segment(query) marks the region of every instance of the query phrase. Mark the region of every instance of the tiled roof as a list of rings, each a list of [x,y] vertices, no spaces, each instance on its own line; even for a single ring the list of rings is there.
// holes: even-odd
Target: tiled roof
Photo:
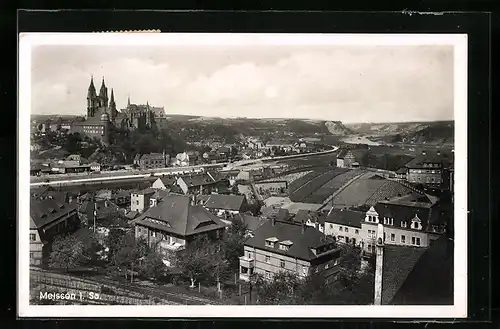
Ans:
[[[351,227],[361,228],[361,223],[364,219],[366,213],[362,212],[349,210],[334,210],[329,214],[325,220],[326,222],[338,224]]]
[[[150,154],[146,154],[142,155],[141,160],[149,160],[153,159],[158,160],[158,159],[163,160],[163,154],[161,153],[148,153]]]
[[[400,168],[395,172],[398,174],[406,174],[406,170],[407,172],[406,168]]]
[[[30,203],[30,228],[35,229],[40,228],[66,215],[71,212],[76,210],[77,206],[76,203],[71,204],[63,202],[57,200],[47,199],[42,200],[34,198],[31,198]]]
[[[238,214],[234,217],[239,218],[240,218],[247,227],[247,229],[253,232],[256,230],[267,221],[262,219],[258,217],[256,217],[246,214]]]
[[[450,163],[449,159],[442,155],[439,155],[435,152],[426,152],[426,154],[423,154],[419,155],[408,163],[406,166],[408,168],[423,168],[423,164],[426,163],[436,163],[441,164],[444,166],[448,166]]]
[[[175,178],[166,176],[162,176],[164,177],[157,178],[165,185],[163,186],[169,187],[167,186],[171,185],[175,184],[176,180]]]
[[[393,246],[385,245],[384,247],[382,277],[382,305],[386,305],[390,303],[394,296],[405,281],[415,265],[424,252],[426,248],[399,246]],[[422,280],[419,279],[411,284],[418,285],[422,284]]]
[[[225,227],[224,223],[219,219],[201,206],[191,206],[189,196],[175,195],[169,195],[163,199],[163,201],[156,206],[148,209],[144,214],[139,217],[134,221],[137,225],[141,225],[176,234],[182,236],[187,236],[209,231],[220,229]]]
[[[169,191],[163,190],[157,190],[151,197],[151,199],[157,199],[161,200],[169,195]]]
[[[402,304],[411,305],[449,305],[453,304],[453,246],[445,234],[435,241],[433,245],[426,249],[411,270],[393,297],[388,303],[394,305]]]
[[[140,191],[136,192],[136,194],[143,195],[151,194],[151,195],[155,193],[158,190],[151,188],[147,188],[145,189],[144,189]]]
[[[235,211],[241,211],[245,198],[244,196],[235,195],[231,195],[211,194],[207,200],[204,205],[206,208],[217,209],[221,209]]]
[[[186,177],[182,177],[179,179],[181,179],[185,182],[188,187],[199,186],[209,185],[214,184],[217,182],[208,175],[195,175],[197,176]]]
[[[311,248],[317,248],[324,245],[335,243],[328,237],[315,228],[304,225],[304,228],[299,224],[289,221],[288,222],[268,220],[254,232],[254,236],[244,243],[245,245],[265,250],[271,251],[275,253],[289,256],[308,261],[318,258],[311,250]],[[284,241],[288,240],[294,243],[287,251],[279,249],[279,241],[274,248],[265,246],[265,240],[274,237],[280,241]]]
[[[326,216],[316,211],[304,210],[299,210],[293,219],[295,222],[300,223],[303,221],[304,223],[308,221],[309,219],[312,223],[316,223],[323,224],[325,223]]]

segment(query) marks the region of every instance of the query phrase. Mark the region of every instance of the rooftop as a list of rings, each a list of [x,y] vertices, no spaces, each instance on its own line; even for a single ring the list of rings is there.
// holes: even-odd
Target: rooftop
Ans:
[[[30,229],[37,229],[41,228],[66,215],[73,211],[75,211],[77,207],[76,203],[72,204],[66,203],[58,200],[50,199],[38,199],[32,197],[30,201]]]
[[[207,208],[216,209],[221,209],[235,211],[241,211],[245,200],[245,196],[235,195],[231,195],[211,194],[203,205]]]
[[[349,210],[334,210],[326,217],[325,222],[333,223],[351,227],[361,228],[361,223],[364,219],[366,213],[362,212]]]
[[[142,215],[133,221],[137,224],[183,236],[187,236],[209,231],[220,229],[225,227],[224,223],[219,219],[201,206],[195,206],[191,205],[189,196],[177,195],[172,194],[165,197],[161,203],[154,207],[150,208]]]
[[[336,248],[334,241],[330,238],[316,229],[305,225],[301,225],[290,221],[268,220],[254,232],[254,236],[247,241],[245,245],[265,250],[271,251],[275,253],[308,261],[321,257],[321,254],[317,256],[310,250],[323,246],[331,246]],[[266,246],[265,240],[275,237],[279,242],[283,241],[287,243],[292,242],[293,244],[286,250],[280,249],[277,242],[274,247]]]

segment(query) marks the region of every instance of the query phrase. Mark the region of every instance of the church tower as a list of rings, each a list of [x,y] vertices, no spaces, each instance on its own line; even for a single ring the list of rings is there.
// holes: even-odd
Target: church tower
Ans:
[[[104,109],[108,107],[108,95],[107,88],[105,84],[104,78],[103,76],[102,83],[100,88],[99,97],[99,104],[100,108],[104,108]]]
[[[111,89],[111,93],[109,105],[109,112],[111,116],[111,121],[114,121],[117,115],[118,111],[117,111],[115,102],[114,97],[114,93],[113,89]]]
[[[93,81],[93,77],[92,75],[90,84],[88,89],[87,100],[87,117],[93,117],[99,105],[96,90]]]

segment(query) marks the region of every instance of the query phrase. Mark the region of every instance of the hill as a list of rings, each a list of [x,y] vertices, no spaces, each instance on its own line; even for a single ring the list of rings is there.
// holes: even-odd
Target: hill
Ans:
[[[338,121],[328,121],[324,123],[326,127],[327,128],[329,133],[333,135],[342,136],[353,134],[353,131],[344,125],[342,122]]]

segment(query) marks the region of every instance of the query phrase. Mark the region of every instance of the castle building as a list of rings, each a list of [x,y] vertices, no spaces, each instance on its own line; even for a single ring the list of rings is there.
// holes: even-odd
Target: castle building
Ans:
[[[105,83],[104,76],[98,94],[94,84],[93,77],[91,79],[87,94],[87,110],[85,120],[81,121],[74,121],[69,123],[65,123],[64,128],[61,124],[60,127],[66,129],[71,133],[79,133],[88,137],[100,139],[105,145],[109,145],[112,141],[111,136],[114,130],[119,129],[135,130],[136,129],[157,129],[155,118],[157,117],[165,120],[163,108],[149,106],[149,102],[145,105],[131,104],[129,96],[127,107],[121,111],[117,111],[114,95],[114,91],[112,88],[108,98],[108,88]],[[41,125],[39,130],[46,130],[47,126]]]

